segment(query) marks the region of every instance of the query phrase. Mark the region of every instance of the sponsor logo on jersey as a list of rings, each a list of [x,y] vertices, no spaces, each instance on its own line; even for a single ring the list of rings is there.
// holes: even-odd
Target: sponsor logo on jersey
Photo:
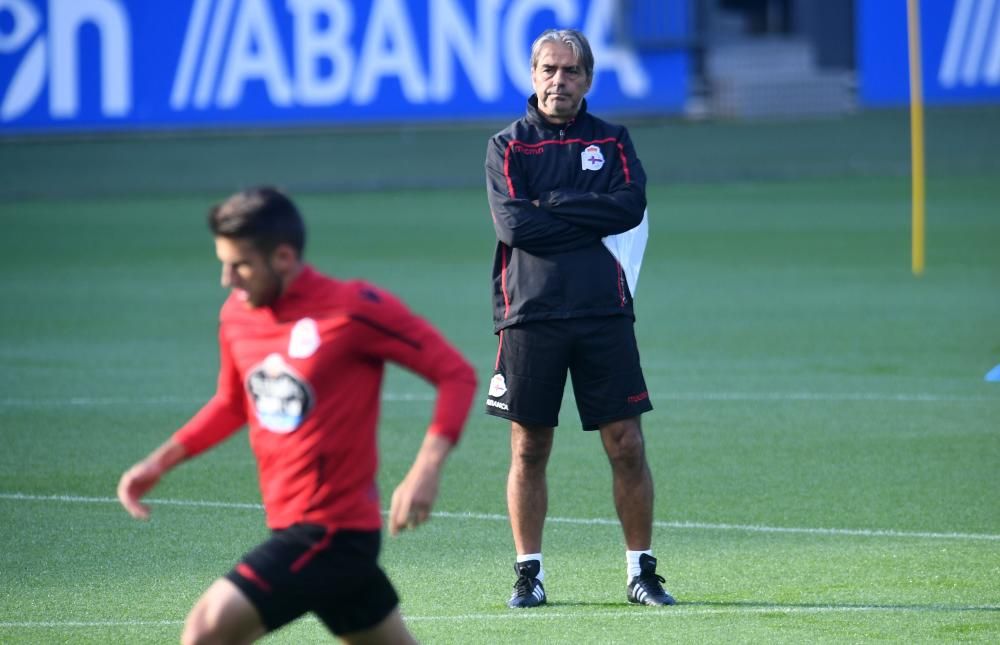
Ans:
[[[303,318],[294,325],[290,337],[288,353],[291,358],[303,359],[312,356],[320,346],[321,340],[317,324],[312,318]]]
[[[261,427],[275,433],[284,434],[293,432],[299,428],[311,409],[314,401],[314,396],[307,382],[292,370],[279,353],[272,353],[249,372],[246,387],[251,397],[256,415]]]
[[[487,399],[487,406],[496,408],[505,411],[509,410],[508,404],[491,399]]]
[[[497,373],[491,379],[489,387],[489,397],[501,397],[508,391],[505,382],[503,374]]]
[[[595,171],[599,170],[603,167],[605,160],[599,147],[595,145],[589,145],[581,154],[582,169]]]

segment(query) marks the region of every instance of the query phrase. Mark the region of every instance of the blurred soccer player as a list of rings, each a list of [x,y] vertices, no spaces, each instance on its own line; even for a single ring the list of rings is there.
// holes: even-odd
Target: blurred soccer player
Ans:
[[[528,99],[527,114],[490,139],[486,157],[487,192],[497,238],[493,270],[494,331],[500,336],[497,360],[486,403],[486,413],[511,420],[512,457],[507,486],[508,506],[516,553],[514,592],[507,604],[511,607],[533,607],[546,603],[541,539],[548,501],[546,470],[568,371],[571,376],[577,405],[584,430],[599,430],[613,472],[613,496],[624,534],[627,567],[626,596],[630,602],[651,605],[674,605],[674,599],[663,589],[651,551],[654,486],[645,455],[640,415],[652,408],[641,369],[635,336],[632,296],[623,265],[601,240],[631,230],[642,222],[646,205],[645,176],[626,128],[603,121],[588,112],[585,98],[593,79],[594,58],[587,40],[579,31],[547,30],[536,39],[531,49],[531,76],[535,94]]]
[[[140,501],[168,470],[214,446],[247,424],[271,537],[247,554],[228,574],[213,583],[190,611],[182,634],[184,643],[252,641],[310,612],[347,643],[413,643],[399,612],[397,594],[377,563],[382,523],[376,481],[377,456],[376,429],[384,365],[389,361],[407,367],[437,387],[437,402],[426,434],[411,469],[393,493],[388,521],[391,534],[426,522],[438,490],[442,465],[461,433],[476,389],[473,368],[434,328],[385,291],[364,282],[344,282],[320,274],[303,260],[305,228],[296,206],[281,192],[264,186],[237,193],[210,211],[209,221],[222,271],[221,284],[231,291],[219,314],[220,369],[216,395],[165,443],[123,474],[117,489],[120,501],[135,518],[148,518],[149,508]]]

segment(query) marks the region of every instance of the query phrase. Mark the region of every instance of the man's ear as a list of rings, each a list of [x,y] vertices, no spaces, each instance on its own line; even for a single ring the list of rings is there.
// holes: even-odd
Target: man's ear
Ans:
[[[300,260],[298,253],[290,244],[279,244],[272,253],[272,265],[277,272],[281,274],[287,274],[293,270]]]

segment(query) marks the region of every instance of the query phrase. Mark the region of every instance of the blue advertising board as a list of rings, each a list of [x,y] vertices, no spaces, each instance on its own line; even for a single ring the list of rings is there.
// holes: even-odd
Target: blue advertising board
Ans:
[[[15,133],[414,122],[443,122],[516,116],[530,92],[529,48],[532,41],[545,27],[570,27],[582,30],[589,37],[596,57],[595,78],[589,101],[603,114],[661,114],[681,112],[688,93],[688,54],[683,49],[639,51],[619,38],[619,3],[615,0],[174,0],[165,3],[142,0],[0,0],[0,133]],[[678,39],[683,39],[689,0],[663,0],[664,12],[677,17]]]
[[[919,7],[921,16],[922,82],[924,97],[928,104],[985,103],[1000,102],[1000,3],[995,0],[921,0]],[[872,106],[900,105],[909,102],[909,81],[907,3],[903,0],[862,0],[858,8],[857,43],[858,49],[859,97],[863,105]]]

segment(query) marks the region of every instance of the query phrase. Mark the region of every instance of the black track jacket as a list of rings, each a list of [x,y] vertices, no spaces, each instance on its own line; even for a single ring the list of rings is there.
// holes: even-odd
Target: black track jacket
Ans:
[[[634,317],[631,297],[621,265],[600,241],[602,237],[626,231],[640,224],[646,205],[646,177],[625,126],[610,124],[588,113],[585,100],[575,120],[565,125],[549,124],[538,111],[536,96],[529,98],[526,115],[490,138],[485,161],[488,198],[497,239],[493,270],[494,331],[526,321],[619,315]]]

